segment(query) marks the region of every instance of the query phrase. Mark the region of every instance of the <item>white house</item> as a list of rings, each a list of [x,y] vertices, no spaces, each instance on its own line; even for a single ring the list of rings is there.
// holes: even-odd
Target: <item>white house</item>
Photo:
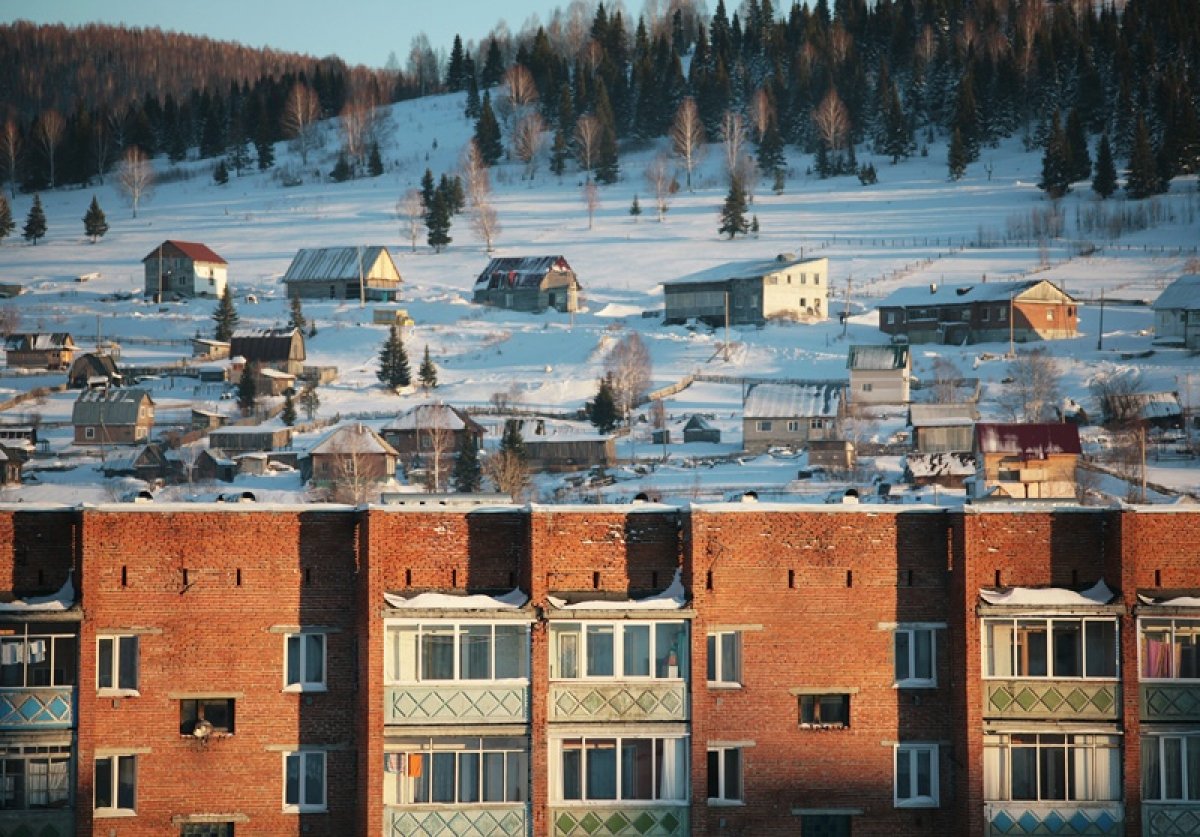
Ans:
[[[1178,278],[1163,291],[1152,305],[1155,319],[1155,341],[1181,343],[1188,348],[1200,348],[1200,274],[1186,274]]]
[[[227,281],[227,262],[207,246],[201,243],[166,240],[142,260],[144,267],[144,296],[157,299],[179,297],[221,297],[224,293]]]
[[[854,404],[906,404],[910,398],[911,355],[909,345],[882,345],[872,346],[856,345],[849,348],[847,365],[849,369],[850,385],[849,401]]]

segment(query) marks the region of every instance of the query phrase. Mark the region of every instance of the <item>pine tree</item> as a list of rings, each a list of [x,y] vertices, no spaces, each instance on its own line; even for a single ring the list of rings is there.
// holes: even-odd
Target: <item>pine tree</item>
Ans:
[[[913,149],[913,136],[909,121],[902,107],[896,85],[893,83],[889,93],[884,114],[883,135],[880,151],[892,157],[892,163],[896,164],[901,157],[907,157]]]
[[[0,193],[0,242],[9,235],[10,235],[15,227],[15,223],[12,216],[11,207],[8,198],[4,194]]]
[[[559,127],[555,132],[551,149],[550,168],[551,172],[557,176],[561,177],[565,171],[566,163],[571,155],[570,147],[565,132]]]
[[[968,162],[967,151],[960,130],[956,127],[953,131],[948,151],[948,165],[949,175],[952,180],[959,180],[964,176]]]
[[[1092,187],[1093,191],[1103,199],[1108,199],[1117,189],[1117,176],[1111,147],[1107,132],[1102,136],[1099,144]]]
[[[594,398],[585,405],[585,412],[588,419],[602,434],[611,433],[618,423],[619,417],[614,395],[611,375],[607,375],[599,381],[597,392]]]
[[[1065,137],[1069,168],[1068,175],[1072,183],[1087,179],[1091,174],[1091,160],[1089,155],[1087,138],[1082,119],[1077,108],[1072,110],[1068,116],[1065,128]]]
[[[251,363],[246,363],[243,367],[237,387],[237,404],[244,414],[248,414],[253,408],[257,399],[257,387]]]
[[[503,154],[503,146],[500,128],[491,105],[490,93],[485,92],[480,110],[480,114],[474,128],[474,138],[483,162],[489,167],[499,162]]]
[[[757,214],[754,214],[751,219],[750,226],[750,232],[756,239],[760,231],[760,226]]]
[[[1070,189],[1071,177],[1071,165],[1070,152],[1065,133],[1060,123],[1059,113],[1055,111],[1048,131],[1043,158],[1041,179],[1038,185],[1052,199],[1056,200],[1064,196]]]
[[[239,321],[239,317],[234,306],[231,288],[227,283],[213,315],[215,326],[213,339],[227,343],[231,338]]]
[[[776,126],[774,118],[772,119],[763,135],[757,149],[757,161],[759,170],[765,175],[774,175],[785,168],[784,146],[783,140]]]
[[[463,89],[465,78],[465,60],[463,46],[460,35],[456,33],[454,39],[446,73],[446,79],[447,87],[450,92],[457,92]]]
[[[1149,132],[1144,117],[1139,115],[1129,165],[1129,171],[1125,188],[1130,198],[1141,199],[1158,193],[1160,189],[1158,170]]]
[[[294,426],[297,420],[297,412],[295,402],[290,391],[285,394],[285,398],[282,410],[280,416],[283,423],[289,427]]]
[[[228,169],[224,160],[222,159],[214,170],[213,179],[217,184],[222,185],[228,183],[229,177]]]
[[[95,194],[83,219],[85,233],[94,243],[101,237],[105,235],[109,228],[105,215],[98,203]]]
[[[254,142],[255,144],[258,168],[265,171],[273,166],[275,162],[274,144],[265,110],[257,128]]]
[[[411,385],[411,374],[406,350],[404,346],[400,325],[393,325],[379,355],[379,368],[377,376],[381,383],[393,390]]]
[[[524,440],[521,433],[519,420],[506,419],[499,449],[500,452],[514,455],[522,462],[527,461],[528,455]]]
[[[35,194],[33,202],[28,214],[23,230],[23,238],[36,246],[37,241],[46,235],[47,229],[46,217],[40,199],[40,195]]]
[[[474,436],[469,432],[464,432],[459,435],[456,451],[455,463],[451,479],[455,491],[462,493],[474,493],[480,490],[482,482],[482,475],[478,455],[478,447]]]
[[[426,226],[428,226],[429,218],[432,211],[436,188],[434,177],[431,170],[427,168],[421,180],[420,189],[421,202],[424,212],[424,221]]]
[[[634,218],[635,224],[639,220],[639,216],[641,216],[642,212],[637,195],[635,194],[628,213]]]
[[[320,398],[315,386],[310,386],[302,390],[300,397],[300,404],[305,413],[307,420],[311,422],[316,415],[320,405]]]
[[[418,374],[421,385],[427,389],[433,389],[437,387],[438,383],[438,375],[437,368],[431,358],[429,347],[427,344],[424,349],[423,359],[420,365]]]
[[[597,84],[595,115],[600,124],[600,137],[597,149],[595,171],[595,178],[598,182],[608,184],[616,182],[619,170],[616,125],[614,116],[605,85],[601,79]]]
[[[289,315],[288,328],[302,331],[306,328],[307,322],[303,312],[301,297],[297,294],[290,298],[290,311]]]
[[[478,83],[475,72],[475,66],[473,60],[467,55],[464,72],[464,83],[467,93],[464,114],[468,119],[477,119],[481,111],[481,104]]]
[[[731,182],[730,187],[721,212],[721,224],[718,231],[721,235],[726,233],[731,240],[738,234],[746,234],[749,228],[746,217],[747,203],[744,189],[739,178],[734,177]]]
[[[504,76],[504,64],[497,40],[493,37],[489,41],[488,49],[481,74],[480,83],[486,89],[496,86]]]
[[[435,190],[431,206],[426,220],[427,234],[427,243],[438,253],[453,240],[449,235],[452,212],[447,195],[441,190]]]
[[[353,177],[353,169],[344,151],[339,153],[336,164],[331,172],[331,178],[336,182],[343,182]]]
[[[384,173],[384,165],[382,160],[378,143],[372,143],[370,150],[368,164],[368,171],[371,177],[378,177]]]

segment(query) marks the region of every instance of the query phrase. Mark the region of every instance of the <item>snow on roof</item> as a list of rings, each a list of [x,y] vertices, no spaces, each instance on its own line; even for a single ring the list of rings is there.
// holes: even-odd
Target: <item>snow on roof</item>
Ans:
[[[1078,430],[1078,426],[1072,423],[1018,424],[1004,424],[982,423],[976,425],[976,448],[985,453],[1002,453],[1019,454],[1025,457],[1042,459],[1051,454],[1080,454],[1081,450]]]
[[[969,453],[940,452],[938,453],[909,453],[906,458],[906,469],[913,478],[925,478],[941,476],[968,476],[975,473],[975,464],[973,455]]]
[[[762,418],[823,417],[837,417],[843,389],[847,385],[843,382],[815,382],[810,384],[785,384],[763,383],[754,385],[748,392],[743,407],[745,419]]]
[[[398,456],[397,451],[371,428],[359,423],[339,427],[328,435],[310,450],[310,455],[349,454],[380,454]]]
[[[703,417],[698,414],[693,414],[684,427],[685,430],[712,430],[713,426]]]
[[[1138,599],[1141,605],[1155,607],[1169,607],[1178,608],[1182,607],[1193,608],[1200,608],[1200,597],[1187,595],[1154,596],[1138,593]]]
[[[875,345],[867,346],[859,345],[849,347],[847,367],[852,370],[875,371],[903,369],[907,367],[909,360],[909,347],[905,345]]]
[[[909,408],[909,427],[932,427],[969,426],[974,424],[979,418],[977,406],[973,403],[964,403],[960,404],[912,404]]]
[[[965,285],[919,285],[900,288],[879,303],[878,308],[961,304],[978,302],[1003,301],[1019,297],[1035,287],[1044,283],[1053,287],[1067,300],[1072,299],[1047,280],[1027,280],[1014,282],[996,282]]]
[[[407,598],[384,592],[384,598],[388,605],[397,609],[442,609],[465,610],[515,610],[524,606],[530,597],[517,587],[510,592],[496,596],[491,596],[482,594],[456,595],[437,593],[423,593]]]
[[[981,588],[980,595],[986,604],[1009,606],[1041,606],[1050,607],[1095,606],[1109,604],[1116,596],[1101,578],[1093,587],[1081,592],[1056,587],[1038,588],[1017,587],[1002,589]]]
[[[510,257],[492,258],[476,280],[475,285],[476,290],[489,289],[497,289],[503,287],[532,288],[540,287],[542,280],[553,270],[568,272],[572,270],[562,255],[544,255],[540,256]]]
[[[676,286],[695,283],[720,282],[736,279],[750,279],[761,278],[769,274],[810,265],[818,272],[826,271],[828,266],[819,264],[828,260],[824,258],[814,259],[796,259],[795,254],[783,253],[772,258],[737,261],[722,264],[675,279],[663,282],[664,290]]]
[[[64,583],[56,593],[46,596],[39,596],[0,603],[0,613],[42,612],[66,611],[75,604],[75,591],[73,585],[72,575],[69,573]]]
[[[680,570],[676,569],[671,584],[663,591],[641,599],[632,599],[620,601],[604,600],[583,601],[569,604],[563,599],[547,595],[548,602],[557,609],[572,610],[678,610],[683,608],[686,602],[686,592],[682,583]]]
[[[72,412],[72,424],[79,425],[106,422],[116,425],[137,423],[139,417],[139,412],[143,399],[150,405],[154,404],[147,391],[141,388],[111,388],[84,390],[74,404]]]
[[[282,380],[294,380],[295,376],[291,374],[267,367],[263,367],[258,370],[258,373],[261,377]]]
[[[195,262],[200,262],[220,264],[227,264],[226,260],[221,257],[207,246],[201,243],[190,242],[175,240],[167,240],[154,249],[150,254],[143,258],[143,262],[158,258],[161,250],[164,258],[174,258],[173,250]]]
[[[10,335],[5,339],[5,351],[46,351],[73,347],[74,343],[71,334],[64,332],[56,333],[23,333]]]
[[[1104,408],[1108,416],[1127,418],[1139,418],[1147,420],[1178,417],[1182,415],[1182,408],[1177,394],[1173,392],[1150,393],[1110,394],[1104,398]]]
[[[358,281],[361,272],[364,277],[381,257],[391,262],[391,257],[385,246],[344,246],[324,248],[305,248],[298,251],[282,279],[283,283],[331,280]],[[378,276],[374,281],[380,281]]]
[[[459,410],[449,405],[441,403],[427,403],[415,406],[386,424],[383,429],[387,431],[400,431],[435,430],[460,431],[468,427],[480,431],[479,425]]]
[[[1181,276],[1164,289],[1152,305],[1152,310],[1195,310],[1200,309],[1200,274],[1186,274]]]

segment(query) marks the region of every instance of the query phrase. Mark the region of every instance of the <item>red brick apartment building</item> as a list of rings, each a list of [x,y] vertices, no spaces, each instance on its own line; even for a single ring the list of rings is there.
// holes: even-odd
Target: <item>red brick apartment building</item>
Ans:
[[[1144,508],[1117,510],[1007,506],[944,509],[798,508],[746,503],[677,509],[660,506],[450,508],[214,505],[0,509],[0,644],[0,834],[222,837],[226,835],[815,835],[1185,835],[1200,829],[1200,513]]]

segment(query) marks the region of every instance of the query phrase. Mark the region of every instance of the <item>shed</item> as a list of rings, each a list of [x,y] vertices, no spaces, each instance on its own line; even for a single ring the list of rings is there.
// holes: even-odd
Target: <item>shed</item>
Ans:
[[[67,374],[67,384],[69,388],[79,388],[99,386],[120,386],[124,378],[118,370],[115,360],[111,355],[88,352],[81,354],[74,359]]]
[[[979,416],[975,403],[956,403],[952,404],[913,404],[909,406],[908,423],[912,430],[912,446],[915,451],[923,453],[962,452],[971,451],[973,444],[975,423]]]
[[[231,454],[238,453],[275,450],[291,444],[291,428],[285,427],[254,425],[235,425],[213,429],[209,434],[209,446]]]
[[[365,299],[375,301],[393,301],[398,298],[402,279],[388,250],[383,246],[338,246],[323,248],[307,248],[299,250],[282,279],[289,297],[320,299]]]
[[[911,353],[908,345],[858,345],[849,347],[847,363],[850,381],[849,400],[856,404],[903,404],[908,402],[910,397]]]
[[[854,469],[857,461],[855,445],[850,441],[842,439],[813,439],[807,443],[809,467],[822,467],[833,473],[845,473]]]
[[[721,439],[720,429],[714,427],[703,417],[699,415],[693,415],[684,426],[683,433],[683,443],[719,443]]]
[[[1180,428],[1183,422],[1183,411],[1177,393],[1173,392],[1110,394],[1100,399],[1105,425],[1116,425],[1143,424],[1160,428]]]
[[[576,274],[562,255],[531,256],[493,258],[477,278],[474,285],[473,302],[520,311],[540,311],[550,308],[565,312],[577,311],[580,287]]]
[[[273,329],[235,332],[230,341],[230,353],[232,357],[240,357],[248,364],[257,364],[261,367],[273,369],[296,376],[302,372],[306,353],[303,335],[299,329]]]
[[[1186,274],[1179,277],[1164,289],[1151,306],[1155,316],[1155,341],[1181,344],[1190,349],[1200,349],[1200,274]]]

